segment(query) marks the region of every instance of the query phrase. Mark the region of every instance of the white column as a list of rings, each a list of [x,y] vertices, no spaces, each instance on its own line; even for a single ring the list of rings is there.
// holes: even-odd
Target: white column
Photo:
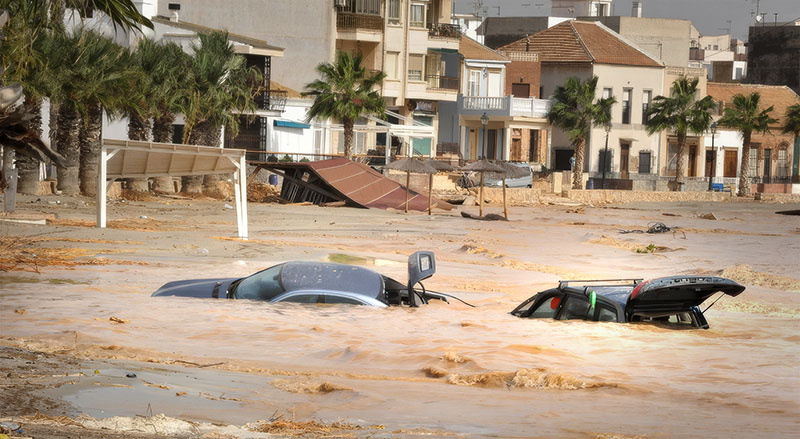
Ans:
[[[237,231],[238,237],[242,238],[242,219],[241,202],[242,198],[240,182],[243,173],[241,167],[236,171],[235,171],[233,176],[234,180],[234,202],[236,214]]]
[[[506,160],[510,160],[511,137],[511,129],[508,125],[504,129],[504,142],[503,155],[500,159]]]
[[[97,199],[97,211],[96,226],[99,228],[106,228],[106,192],[107,188],[106,184],[107,166],[107,150],[103,147],[101,142],[101,149],[99,159],[99,167],[97,177],[96,193]]]
[[[240,189],[240,199],[241,221],[241,226],[239,230],[239,237],[246,240],[248,237],[248,226],[247,203],[247,167],[246,156],[242,155],[240,158],[240,175],[239,179]]]

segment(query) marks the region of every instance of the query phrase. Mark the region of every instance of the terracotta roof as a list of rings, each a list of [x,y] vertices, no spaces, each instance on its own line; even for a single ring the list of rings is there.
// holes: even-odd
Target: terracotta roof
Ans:
[[[724,106],[731,105],[734,95],[739,94],[747,95],[757,91],[761,96],[761,107],[765,109],[770,106],[774,106],[774,110],[770,113],[771,117],[778,119],[778,123],[772,127],[780,127],[784,125],[785,114],[788,107],[795,104],[800,104],[800,96],[787,86],[782,86],[751,84],[724,83],[708,82],[707,87],[707,92],[715,101],[724,103]],[[773,129],[775,135],[781,131]]]
[[[653,67],[664,67],[661,63],[647,55],[642,51],[623,40],[621,36],[598,22],[567,21],[540,32],[499,48],[502,52],[538,52],[540,62],[565,63],[591,63],[636,66]]]
[[[509,61],[509,59],[501,54],[489,48],[466,36],[462,36],[459,45],[459,53],[466,59],[486,60],[499,61]]]
[[[275,81],[271,80],[269,89],[276,90],[287,91],[287,98],[302,98],[302,95],[297,91],[281,84]]]

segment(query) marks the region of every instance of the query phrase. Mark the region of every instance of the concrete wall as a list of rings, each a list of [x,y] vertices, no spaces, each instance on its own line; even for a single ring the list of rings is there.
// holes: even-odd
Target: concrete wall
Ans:
[[[766,25],[750,27],[749,37],[748,70],[747,83],[775,85],[786,85],[800,95],[800,26],[772,26]]]
[[[530,98],[540,98],[541,72],[541,63],[538,61],[528,61],[516,60],[513,54],[508,54],[512,59],[511,63],[506,65],[506,72],[505,95],[512,95],[512,84],[519,83],[528,84],[530,88]]]
[[[691,41],[691,24],[690,20],[651,18],[644,18],[621,16],[614,16],[610,17],[580,17],[579,20],[593,20],[598,21],[620,34],[627,40],[649,55],[658,59],[668,66],[674,66],[687,67],[689,62],[689,49]]]
[[[310,0],[262,0],[258,1],[246,0],[163,0],[158,2],[157,14],[169,17],[168,3],[177,3],[181,5],[179,13],[180,20],[215,28],[221,29],[259,39],[266,40],[268,44],[286,48],[283,58],[272,58],[272,79],[295,90],[302,90],[305,85],[318,77],[315,68],[319,63],[333,60],[336,34],[334,6],[332,2],[322,2]]]

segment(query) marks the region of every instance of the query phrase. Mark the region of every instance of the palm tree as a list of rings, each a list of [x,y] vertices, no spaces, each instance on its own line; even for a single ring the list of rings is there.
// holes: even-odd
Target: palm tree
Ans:
[[[234,137],[239,131],[239,115],[232,112],[253,112],[256,108],[254,97],[260,90],[261,75],[257,68],[248,68],[244,57],[235,53],[226,32],[198,33],[200,42],[191,46],[194,52],[185,81],[186,97],[179,104],[185,119],[183,143],[211,146],[219,146],[221,141],[221,127],[225,126],[227,132]],[[193,194],[202,192],[201,183],[203,177],[184,177],[182,192]],[[217,178],[207,178],[207,187],[216,183]]]
[[[773,111],[774,105],[762,110],[760,106],[760,95],[757,91],[747,95],[738,94],[733,97],[732,106],[726,107],[723,116],[719,121],[720,125],[741,131],[743,142],[743,150],[740,169],[739,186],[737,196],[749,196],[751,192],[749,174],[751,137],[754,132],[764,134],[769,132],[769,125],[779,122],[768,114]]]
[[[665,130],[671,130],[677,137],[676,181],[675,190],[679,190],[684,181],[684,176],[686,149],[686,141],[688,133],[702,134],[707,131],[712,122],[711,110],[715,109],[715,103],[709,95],[697,101],[698,78],[690,79],[683,76],[673,81],[670,97],[658,96],[653,99],[653,103],[646,113],[646,128],[650,135]]]
[[[595,102],[595,97],[598,77],[594,76],[584,82],[575,77],[570,77],[563,86],[557,87],[553,96],[551,108],[547,116],[549,123],[565,131],[575,151],[575,162],[573,176],[573,189],[582,189],[582,171],[584,167],[585,147],[587,137],[593,124],[606,125],[610,123],[610,115],[611,107],[617,102],[614,97],[603,98]]]
[[[382,115],[385,110],[385,102],[378,92],[373,89],[385,78],[386,74],[382,72],[371,73],[363,64],[363,57],[361,53],[353,55],[348,52],[340,51],[337,55],[335,64],[322,63],[317,66],[317,70],[322,78],[307,84],[302,96],[314,96],[314,101],[307,114],[306,121],[311,121],[314,117],[331,118],[341,121],[344,131],[344,156],[349,159],[352,154],[352,147],[355,121],[364,115]]]
[[[795,137],[800,137],[800,104],[795,104],[788,107],[785,114],[785,123],[782,128],[783,134],[794,134]]]
[[[66,194],[82,193],[90,196],[95,194],[98,160],[101,142],[102,117],[104,108],[109,116],[122,108],[123,103],[138,102],[133,86],[138,72],[130,67],[129,52],[99,33],[83,28],[78,28],[71,33],[56,32],[48,49],[49,69],[58,74],[51,91],[51,97],[60,104],[57,125],[57,139],[58,149],[67,159],[67,166],[58,170],[58,187]],[[79,178],[80,185],[76,184]]]

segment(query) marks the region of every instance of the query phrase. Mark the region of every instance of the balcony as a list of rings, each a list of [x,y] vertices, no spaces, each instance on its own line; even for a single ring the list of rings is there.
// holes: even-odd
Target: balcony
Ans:
[[[384,18],[378,15],[353,13],[347,12],[337,12],[337,30],[352,30],[361,29],[377,31],[383,31],[384,25]]]
[[[550,100],[527,98],[516,98],[511,96],[499,97],[465,96],[459,96],[459,109],[462,114],[472,114],[485,113],[496,116],[514,116],[534,118],[545,118],[550,108]]]
[[[449,39],[460,40],[462,33],[461,35],[460,25],[432,23],[428,23],[428,34],[429,38],[434,39]]]
[[[436,75],[427,75],[425,79],[427,86],[426,84],[428,90],[435,91],[439,90],[443,91],[456,92],[459,88],[459,79],[456,77],[451,77]]]
[[[255,100],[259,110],[275,111],[284,112],[285,107],[288,96],[288,92],[285,90],[279,90],[264,90],[255,96]]]

